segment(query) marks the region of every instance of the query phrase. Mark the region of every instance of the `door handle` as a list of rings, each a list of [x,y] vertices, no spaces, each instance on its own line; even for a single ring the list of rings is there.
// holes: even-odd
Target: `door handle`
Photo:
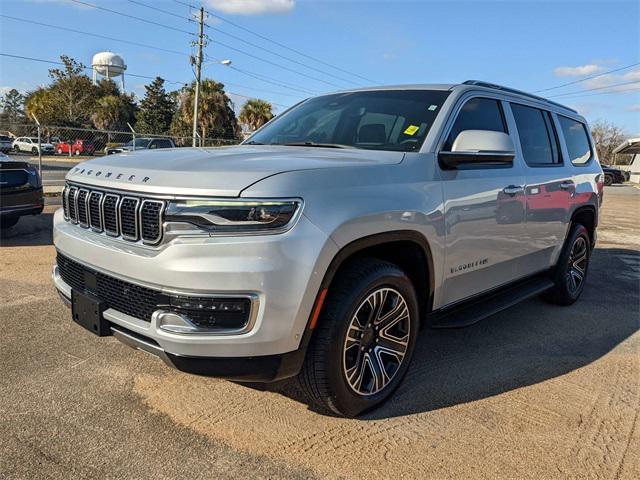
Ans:
[[[563,190],[567,190],[571,189],[574,185],[572,182],[563,182],[558,186]]]
[[[523,186],[509,185],[511,186],[508,186],[503,189],[503,193],[507,194],[508,195],[513,196],[519,193],[523,192],[524,188]]]

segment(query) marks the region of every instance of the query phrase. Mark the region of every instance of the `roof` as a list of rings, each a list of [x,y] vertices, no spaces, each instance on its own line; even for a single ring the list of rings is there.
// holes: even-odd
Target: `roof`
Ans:
[[[549,104],[576,114],[578,113],[576,110],[561,104],[533,94],[519,90],[487,82],[475,80],[468,80],[462,83],[452,84],[412,84],[386,85],[366,87],[350,89],[333,93],[340,93],[364,91],[397,90],[435,90],[444,91],[462,88],[469,89],[473,88],[491,91],[497,90],[503,93],[511,94],[540,102]]]
[[[632,138],[625,141],[618,146],[613,150],[613,154],[640,154],[640,138]]]

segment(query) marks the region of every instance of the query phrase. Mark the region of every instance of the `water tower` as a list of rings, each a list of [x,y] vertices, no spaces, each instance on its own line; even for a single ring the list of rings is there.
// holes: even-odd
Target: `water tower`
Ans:
[[[93,78],[94,85],[97,82],[97,75],[105,76],[108,79],[112,79],[115,77],[121,76],[121,83],[122,91],[124,92],[125,85],[124,80],[124,73],[127,67],[122,57],[112,52],[107,51],[103,52],[100,52],[94,55],[92,60]]]

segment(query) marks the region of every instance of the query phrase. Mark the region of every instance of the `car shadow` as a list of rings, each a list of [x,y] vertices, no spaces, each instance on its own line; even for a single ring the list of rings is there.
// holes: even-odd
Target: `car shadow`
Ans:
[[[427,328],[421,331],[411,366],[404,380],[391,399],[379,408],[358,418],[365,420],[376,420],[436,410],[483,399],[558,377],[589,364],[611,351],[639,330],[640,251],[615,248],[596,249],[592,259],[588,280],[581,298],[574,306],[562,307],[551,305],[538,298],[529,300],[464,329],[436,330]],[[294,381],[278,385],[275,391],[301,402],[305,401]]]
[[[35,246],[52,245],[53,241],[52,236],[53,216],[53,212],[45,212],[38,215],[21,217],[17,224],[10,228],[0,231],[0,247]]]

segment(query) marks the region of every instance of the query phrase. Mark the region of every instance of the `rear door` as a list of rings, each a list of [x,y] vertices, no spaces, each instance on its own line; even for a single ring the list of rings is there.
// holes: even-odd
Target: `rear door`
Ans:
[[[515,159],[513,165],[507,166],[476,165],[452,170],[441,169],[441,177],[443,181],[446,249],[444,279],[440,304],[445,306],[508,283],[521,276],[519,260],[524,229],[524,187],[525,179],[522,165]],[[449,152],[457,135],[463,130],[488,130],[506,132],[513,137],[512,128],[504,114],[504,103],[497,98],[470,95],[459,105],[439,150]]]
[[[517,154],[525,166],[526,184],[525,192],[526,202],[526,224],[521,267],[525,275],[533,274],[551,267],[555,262],[565,238],[570,218],[572,202],[575,195],[575,184],[572,178],[572,169],[563,160],[559,138],[559,131],[555,115],[549,111],[534,106],[511,102],[510,106],[517,132],[516,139]]]

